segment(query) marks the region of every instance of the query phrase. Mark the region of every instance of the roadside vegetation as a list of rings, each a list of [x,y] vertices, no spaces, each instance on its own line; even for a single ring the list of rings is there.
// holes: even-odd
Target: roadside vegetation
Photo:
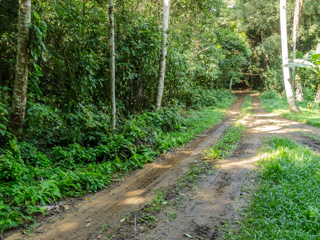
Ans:
[[[291,140],[280,138],[274,138],[268,141],[268,145],[263,150],[261,154],[260,169],[260,179],[256,189],[254,192],[251,204],[244,214],[244,219],[239,223],[235,230],[226,231],[223,239],[302,239],[320,239],[320,180],[319,176],[320,162],[320,156],[306,147],[297,144]]]
[[[285,97],[280,97],[277,93],[272,91],[268,91],[261,95],[260,98],[262,103],[262,107],[268,111],[274,113],[278,114],[283,117],[293,120],[298,121],[312,125],[320,128],[320,109],[318,103],[314,103],[311,99],[302,101],[297,103],[302,113],[293,113],[288,110],[288,105]]]

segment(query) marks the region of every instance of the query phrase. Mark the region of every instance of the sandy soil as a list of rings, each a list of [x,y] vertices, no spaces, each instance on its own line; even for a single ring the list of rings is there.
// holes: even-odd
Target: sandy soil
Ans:
[[[64,213],[60,219],[53,222],[44,222],[32,233],[24,235],[20,232],[12,232],[4,239],[65,240],[105,239],[106,233],[99,232],[97,228],[102,225],[108,225],[108,235],[112,234],[110,239],[161,239],[166,240],[191,239],[217,239],[219,235],[219,227],[226,222],[234,221],[240,218],[238,210],[246,206],[247,202],[241,196],[246,194],[245,188],[250,189],[254,185],[249,173],[256,168],[255,163],[258,159],[259,149],[265,138],[277,136],[290,138],[319,152],[320,148],[318,143],[300,132],[311,133],[320,137],[320,129],[301,123],[281,118],[273,114],[267,113],[262,109],[258,97],[252,93],[254,104],[253,114],[240,118],[240,109],[245,93],[237,93],[238,100],[231,106],[225,119],[195,140],[184,147],[171,152],[157,159],[153,163],[146,165],[143,169],[135,171],[125,177],[125,180],[113,186],[94,195],[90,195],[88,201],[81,201],[74,205],[69,211]],[[196,192],[180,207],[174,209],[175,219],[161,221],[152,229],[141,229],[137,232],[121,227],[120,220],[132,212],[141,209],[154,198],[156,189],[169,188],[188,171],[189,165],[200,160],[206,150],[219,140],[234,120],[246,126],[246,131],[239,145],[230,158],[217,161],[219,167],[214,174],[208,176],[197,184]],[[119,229],[129,233],[118,235]]]

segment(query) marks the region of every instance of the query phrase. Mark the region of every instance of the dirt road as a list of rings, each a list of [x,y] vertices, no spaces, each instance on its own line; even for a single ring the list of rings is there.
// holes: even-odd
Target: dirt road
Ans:
[[[246,204],[241,197],[244,193],[242,188],[252,186],[248,172],[256,168],[254,163],[258,160],[258,150],[264,139],[275,136],[291,138],[300,143],[312,147],[316,150],[320,150],[320,146],[315,141],[300,132],[312,133],[320,137],[320,129],[304,124],[284,119],[264,111],[257,96],[253,94],[254,104],[253,114],[240,118],[240,108],[245,94],[237,94],[238,100],[231,106],[226,117],[222,122],[210,129],[204,134],[184,147],[171,152],[147,165],[143,169],[132,172],[125,180],[112,187],[89,197],[88,201],[79,202],[68,212],[64,213],[62,218],[51,223],[43,223],[37,229],[38,233],[34,232],[26,235],[16,232],[4,239],[60,240],[105,239],[106,235],[98,231],[98,226],[108,225],[108,239],[153,239],[174,240],[191,238],[196,239],[215,239],[219,238],[218,226],[228,221],[232,221],[239,218],[237,210]],[[174,219],[161,221],[152,229],[140,229],[134,232],[134,235],[119,233],[120,220],[124,218],[130,212],[139,210],[154,198],[156,189],[168,188],[186,173],[190,165],[201,158],[204,152],[220,139],[235,120],[246,126],[246,131],[238,147],[229,159],[221,160],[217,162],[219,166],[215,173],[197,184],[197,189],[191,198],[184,202],[182,207],[174,209]]]

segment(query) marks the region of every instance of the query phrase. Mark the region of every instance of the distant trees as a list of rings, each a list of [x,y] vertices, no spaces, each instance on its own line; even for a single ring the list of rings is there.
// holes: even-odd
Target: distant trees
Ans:
[[[90,123],[92,115],[83,113],[89,109],[97,109],[110,117],[106,123],[108,130],[115,128],[117,122],[127,118],[131,115],[156,107],[169,106],[177,102],[188,107],[198,101],[198,94],[204,90],[216,88],[227,88],[231,78],[237,83],[242,76],[242,70],[249,65],[247,60],[250,54],[247,38],[230,19],[230,12],[234,10],[227,7],[222,0],[194,1],[177,1],[173,5],[169,0],[159,1],[150,0],[144,1],[114,1],[78,0],[48,1],[44,5],[37,1],[32,1],[32,11],[28,9],[28,21],[21,24],[26,17],[19,17],[19,32],[17,28],[18,18],[17,14],[18,2],[14,0],[0,1],[0,104],[4,104],[12,123],[6,125],[18,138],[22,133],[22,125],[24,121],[24,137],[33,138],[36,133],[30,129],[39,125],[50,128],[53,124],[43,124],[51,121],[62,124],[58,119],[63,115],[69,118],[60,121],[72,123],[87,119]],[[64,131],[62,127],[57,126],[51,135],[42,134],[53,140],[58,131]],[[21,0],[20,5],[31,4],[31,1]],[[23,7],[20,14],[24,16],[27,9]],[[113,8],[115,3],[118,3],[115,12]],[[82,117],[74,116],[78,112]],[[106,104],[110,98],[111,104]]]
[[[281,59],[281,47],[279,18],[281,14],[274,14],[278,11],[280,1],[241,0],[236,0],[236,17],[242,19],[239,29],[244,30],[249,39],[250,45],[252,52],[250,72],[254,74],[253,81],[257,87],[262,86],[270,90],[274,90],[280,93],[284,92],[284,86],[282,76],[283,73]],[[300,11],[301,17],[296,29],[296,47],[299,55],[304,54],[315,48],[318,39],[320,35],[320,25],[319,16],[320,6],[318,2],[313,0],[303,0],[303,9],[307,9],[301,11],[301,7],[302,1],[299,1],[299,9],[295,7],[295,1],[291,0],[287,2],[287,28],[289,36],[293,36],[294,22],[297,23],[297,17],[294,21],[294,13]],[[304,83],[300,86],[304,88],[304,99],[310,101],[314,99],[317,83],[316,77],[312,72],[301,69],[297,77],[296,86],[300,83],[299,76]],[[289,51],[290,59],[293,52]],[[289,50],[293,49],[290,46]]]
[[[10,121],[10,128],[12,133],[18,138],[21,136],[25,114],[27,99],[28,72],[29,56],[28,50],[29,42],[29,25],[31,21],[31,0],[19,0],[19,8],[18,31],[18,35],[17,54],[15,72],[15,78],[13,90],[12,107],[12,111]]]
[[[166,68],[167,50],[168,46],[168,42],[167,37],[168,39],[168,32],[167,34],[169,23],[170,4],[170,0],[164,0],[163,2],[164,6],[163,11],[163,23],[162,38],[160,62],[159,73],[158,88],[156,102],[156,109],[158,110],[160,109],[163,95],[164,88],[164,84]]]

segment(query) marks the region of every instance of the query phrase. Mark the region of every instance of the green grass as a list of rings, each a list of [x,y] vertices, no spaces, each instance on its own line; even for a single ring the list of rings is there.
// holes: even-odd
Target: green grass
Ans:
[[[301,111],[301,113],[293,113],[289,112],[289,107],[286,98],[282,98],[278,97],[275,93],[271,92],[267,92],[259,97],[262,103],[262,107],[268,111],[268,112],[281,114],[280,115],[283,117],[293,120],[298,121],[312,125],[318,127],[320,127],[320,109],[318,105],[312,102],[305,101],[301,102],[296,102],[299,107]],[[309,110],[308,104],[308,103],[312,103],[313,107]]]
[[[221,158],[225,158],[236,148],[245,129],[246,128],[242,125],[235,125],[228,129],[227,131],[223,138],[216,143],[210,150],[206,151],[207,158],[208,157],[214,159]]]
[[[243,103],[241,107],[241,115],[244,116],[244,115],[251,114],[253,109],[252,102],[252,97],[249,95],[248,94],[245,98]]]
[[[268,147],[263,150],[262,159],[259,163],[260,167],[260,174],[261,178],[258,187],[254,193],[252,202],[245,215],[243,221],[238,225],[238,230],[230,231],[222,238],[227,239],[278,239],[291,240],[304,239],[309,240],[316,239],[320,239],[320,156],[304,146],[298,145],[291,140],[279,138],[274,138],[268,141]]]

